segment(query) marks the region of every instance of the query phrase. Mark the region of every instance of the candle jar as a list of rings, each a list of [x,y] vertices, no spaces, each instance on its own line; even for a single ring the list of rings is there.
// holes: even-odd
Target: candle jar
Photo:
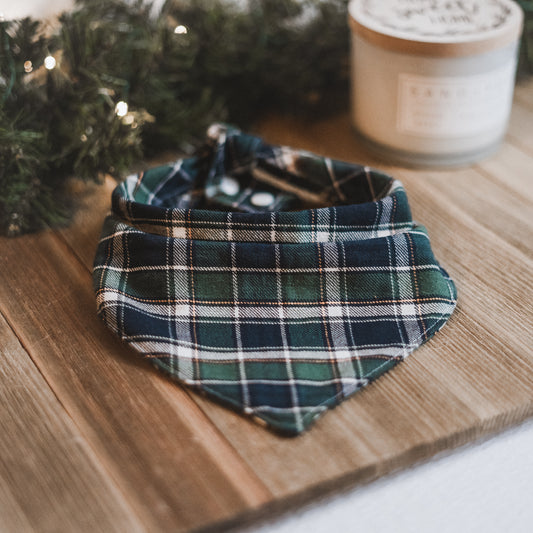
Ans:
[[[473,163],[495,151],[503,139],[511,110],[519,42],[523,21],[523,12],[512,0],[352,0],[348,7],[352,39],[352,123],[365,141],[376,151],[402,163],[427,166],[447,166]]]

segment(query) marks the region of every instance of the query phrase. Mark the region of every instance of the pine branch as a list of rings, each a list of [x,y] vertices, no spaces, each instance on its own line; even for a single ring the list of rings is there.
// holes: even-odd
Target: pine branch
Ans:
[[[518,72],[519,76],[533,75],[533,0],[518,0],[518,3],[524,11],[524,26],[520,49]]]

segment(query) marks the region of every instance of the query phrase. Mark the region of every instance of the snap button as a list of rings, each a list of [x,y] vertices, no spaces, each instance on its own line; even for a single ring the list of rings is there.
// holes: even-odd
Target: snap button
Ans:
[[[265,207],[272,204],[274,201],[274,195],[268,192],[258,192],[251,195],[250,202],[254,205],[258,207]]]
[[[224,176],[219,185],[219,189],[225,194],[229,196],[234,196],[239,192],[240,188],[239,183],[234,179],[230,177]]]

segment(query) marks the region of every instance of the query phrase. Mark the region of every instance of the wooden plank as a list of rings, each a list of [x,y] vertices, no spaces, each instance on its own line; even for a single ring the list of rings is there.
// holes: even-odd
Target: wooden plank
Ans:
[[[513,108],[512,109],[508,135],[509,141],[513,144],[520,147],[533,156],[533,77],[528,77],[518,81],[515,88]]]
[[[64,531],[91,532],[131,531],[135,532],[144,531],[134,512],[113,484],[83,438],[70,419],[2,316],[0,316],[0,399],[2,406],[0,413],[0,531],[55,531],[60,523]]]
[[[518,81],[515,90],[514,97],[514,101],[528,108],[533,110],[533,77],[526,77],[528,78],[523,78]]]
[[[228,518],[269,501],[270,495],[258,478],[251,473],[224,439],[211,425],[182,389],[177,387],[174,393],[180,395],[179,410],[162,392],[158,383],[165,379],[115,338],[97,318],[89,273],[60,241],[49,232],[0,242],[0,309],[15,327],[20,338],[50,385],[121,491],[136,511],[149,531],[186,531]]]
[[[257,131],[267,142],[289,146],[306,150],[335,159],[380,167],[387,166],[387,161],[368,151],[358,136],[354,133],[348,113],[344,113],[318,122],[303,123],[289,116],[282,116],[269,117],[257,126]]]
[[[512,138],[501,147],[501,148],[495,156],[478,163],[477,168],[484,172],[487,177],[507,188],[518,197],[525,199],[529,202],[533,202],[533,190],[531,176],[531,167],[532,155],[511,144]]]
[[[439,196],[443,196],[450,200],[465,213],[513,246],[533,258],[533,241],[530,237],[533,233],[533,218],[523,216],[531,209],[532,203],[525,195],[521,196],[506,184],[504,180],[494,178],[486,172],[473,169],[463,169],[452,171],[426,171],[422,177],[419,171],[410,171],[403,168],[400,172],[403,180],[407,185],[422,179],[425,183],[430,184]],[[492,158],[496,162],[499,158]],[[493,165],[499,164],[493,161]],[[421,218],[422,224],[425,219]]]
[[[510,381],[509,375],[499,363],[499,349],[511,360],[515,352],[524,349],[523,343],[515,342],[503,324],[492,333],[484,331],[484,299],[475,296],[491,288],[479,285],[479,275],[496,276],[496,285],[504,282],[497,275],[501,265],[492,265],[479,273],[468,270],[459,272],[461,293],[475,298],[465,313],[460,306],[447,329],[445,337],[439,335],[410,359],[381,380],[378,387],[371,387],[329,414],[308,434],[295,441],[277,437],[209,401],[194,397],[205,412],[247,460],[248,464],[278,498],[301,496],[342,478],[354,480],[364,475],[370,477],[400,464],[409,464],[415,457],[419,459],[480,434],[518,420],[530,413],[528,381],[516,391],[519,405],[517,409],[512,398],[499,398],[496,412],[492,392],[498,383]],[[456,196],[450,197],[446,208],[438,200],[447,183],[436,175],[428,180],[426,172],[406,174],[410,192],[417,189],[417,181],[430,181],[434,187],[414,195],[414,207],[425,224],[427,219],[437,221],[431,233],[440,233],[446,228],[444,242],[437,241],[436,257],[445,258],[455,249],[448,262],[461,259],[468,251],[468,260],[475,263],[486,252],[485,242],[470,246],[472,236],[484,228],[470,217],[454,224],[450,228],[448,207],[462,195],[466,198],[480,186],[488,187],[489,198],[499,197],[504,192],[499,184],[491,183],[474,170],[459,174],[449,186]],[[356,160],[375,165],[380,163],[369,156],[351,134],[348,117],[341,116],[304,128],[292,118],[263,123],[261,133],[274,142],[301,147],[341,159]],[[522,256],[516,257],[514,248],[502,242],[505,254],[513,258],[511,268],[521,269],[527,280],[527,269],[521,267]],[[486,382],[473,380],[464,361],[472,357],[472,347],[477,355],[475,371],[485,377]],[[413,394],[424,399],[424,411],[412,404]],[[488,333],[487,340],[477,339],[478,345],[472,343],[472,333]],[[482,362],[486,359],[497,365],[488,375]],[[485,213],[480,192],[476,209],[479,214]],[[506,302],[510,304],[523,288],[519,285]],[[450,351],[455,355],[451,360],[438,355]],[[457,248],[456,234],[459,230],[463,235]],[[511,349],[496,337],[501,333]],[[528,361],[520,361],[520,365],[527,371]],[[506,206],[499,218],[511,212]],[[485,230],[484,237],[491,240],[493,235]],[[427,365],[426,361],[436,361],[437,367]],[[497,229],[489,218],[488,227]],[[427,205],[427,195],[435,199]],[[511,192],[504,199],[511,202]],[[470,207],[466,199],[462,208]],[[494,286],[490,296],[496,297]],[[172,395],[175,389],[169,389],[167,394]],[[499,309],[490,317],[495,319]],[[453,185],[460,186],[456,193]]]
[[[520,104],[515,104],[512,109],[510,127],[507,137],[510,143],[518,147],[533,157],[533,109],[530,109]]]
[[[29,533],[35,531],[27,517],[25,511],[18,503],[13,494],[12,483],[10,479],[7,480],[0,477],[0,531],[7,532],[22,532]]]
[[[467,292],[467,296],[461,300],[461,305],[466,307],[467,314],[488,326],[510,346],[514,346],[529,357],[533,355],[528,341],[533,323],[533,315],[527,312],[532,309],[533,301],[530,297],[533,286],[531,272],[533,261],[503,239],[456,205],[453,198],[447,197],[445,192],[437,191],[429,182],[415,179],[411,176],[401,175],[407,185],[413,210],[428,229],[436,255],[450,271],[462,290]],[[486,218],[491,217],[491,212],[487,211]],[[502,316],[503,309],[506,314]]]
[[[533,416],[533,365],[531,347],[532,260],[525,255],[531,251],[527,238],[532,222],[529,196],[520,197],[520,189],[533,162],[529,148],[531,123],[514,113],[507,145],[486,165],[473,170],[442,173],[412,172],[389,166],[369,155],[353,135],[347,115],[312,124],[280,117],[263,123],[258,130],[271,142],[296,146],[338,158],[384,167],[405,181],[415,217],[428,227],[436,255],[457,281],[460,298],[457,311],[444,330],[397,368],[320,420],[310,432],[296,439],[280,438],[236,414],[156,376],[143,365],[131,364],[156,390],[150,389],[147,403],[160,402],[174,415],[190,421],[180,421],[190,432],[192,443],[213,443],[203,448],[213,467],[230,485],[255,486],[255,496],[223,513],[212,513],[205,524],[218,520],[231,520],[253,509],[268,513],[274,506],[282,507],[391,471]],[[91,247],[95,247],[109,192],[101,189],[97,209],[83,215],[61,236],[87,268],[92,264]],[[101,367],[100,358],[127,358],[106,334],[90,326],[88,334],[98,355],[91,359],[90,366]],[[522,157],[516,165],[521,181],[507,182],[511,172],[505,161],[520,153]],[[143,381],[139,375],[122,394],[136,403],[134,386]],[[171,487],[162,487],[151,469],[144,467],[146,476],[162,493]],[[58,242],[51,240],[38,256],[57,253]],[[194,487],[194,477],[203,475],[201,469],[192,468],[183,473]],[[75,415],[91,428],[98,428],[102,422],[92,423],[86,412]],[[164,433],[152,441],[158,450],[166,448]],[[119,407],[115,400],[104,409],[108,417]],[[98,387],[105,389],[125,378],[121,375]],[[203,501],[212,502],[214,495],[204,486]],[[165,521],[155,517],[157,524],[184,523],[181,518]],[[83,321],[91,321],[88,304],[84,303]],[[199,424],[198,404],[209,420]],[[127,485],[138,479],[130,473],[121,479]],[[146,449],[142,445],[122,442],[120,446]],[[86,216],[101,218],[89,228]],[[111,450],[102,450],[100,455],[110,461]],[[70,398],[73,394],[58,387],[60,395]],[[176,471],[176,463],[168,465],[167,471]],[[241,473],[232,475],[233,466],[241,469]],[[234,465],[224,467],[227,456]],[[88,231],[80,241],[79,231]],[[83,292],[83,301],[91,298]],[[218,445],[226,451],[219,454]]]
[[[69,245],[72,251],[88,269],[92,270],[96,248],[101,231],[104,216],[110,211],[111,203],[111,193],[118,183],[108,175],[102,184],[86,183],[79,180],[72,180],[69,191],[76,209],[74,216],[68,227],[57,232]]]

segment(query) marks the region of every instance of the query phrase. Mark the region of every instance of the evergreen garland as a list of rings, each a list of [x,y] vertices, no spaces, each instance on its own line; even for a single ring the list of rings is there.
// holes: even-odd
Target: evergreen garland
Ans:
[[[65,185],[72,176],[86,180],[100,180],[106,172],[120,178],[140,157],[149,157],[163,149],[185,147],[203,137],[207,125],[215,120],[228,120],[244,126],[270,108],[311,113],[321,110],[330,90],[348,87],[346,1],[251,0],[247,9],[216,0],[167,1],[156,17],[151,4],[143,0],[78,0],[74,10],[60,15],[58,28],[50,34],[41,22],[30,19],[0,22],[0,233],[14,235],[67,221],[69,212]],[[308,21],[301,20],[305,8]]]
[[[332,103],[345,107],[349,88],[349,32],[346,18],[348,0],[249,0],[247,9],[223,0],[167,0],[156,17],[151,4],[144,0],[77,0],[75,9],[60,16],[58,27],[52,31],[37,20],[0,21],[0,234],[12,236],[67,221],[70,213],[66,184],[72,176],[86,180],[100,180],[107,173],[121,178],[136,161],[165,149],[187,148],[202,138],[208,123],[226,120],[245,127],[269,110],[314,116],[332,109]],[[533,73],[533,0],[521,0],[521,4],[529,15],[529,32],[523,41],[522,64]]]
[[[524,25],[520,51],[518,70],[519,76],[533,75],[533,0],[518,0],[517,2],[521,7],[524,12]]]

